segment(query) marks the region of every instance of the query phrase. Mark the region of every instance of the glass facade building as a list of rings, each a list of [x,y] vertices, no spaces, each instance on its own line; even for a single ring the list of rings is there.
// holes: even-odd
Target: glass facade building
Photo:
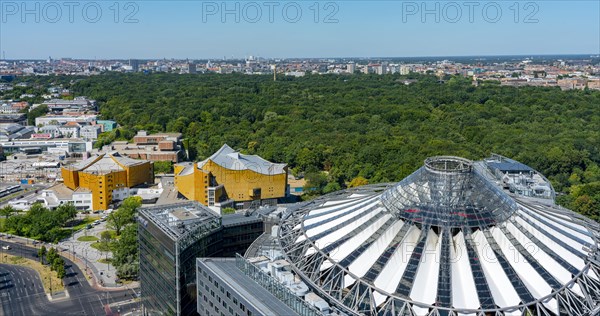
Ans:
[[[219,253],[219,243],[220,237],[217,233],[221,228],[221,218],[212,211],[196,203],[185,203],[163,207],[159,206],[141,209],[139,213],[139,226],[138,235],[140,247],[140,279],[142,304],[147,315],[194,315],[196,310],[195,271],[195,258],[200,257],[210,257]]]
[[[139,211],[138,226],[138,234],[140,249],[140,280],[142,304],[147,315],[196,315],[196,257],[233,257],[238,253],[244,253],[254,240],[263,233],[263,222],[259,217],[236,214],[221,216],[198,202],[190,202],[144,208]]]

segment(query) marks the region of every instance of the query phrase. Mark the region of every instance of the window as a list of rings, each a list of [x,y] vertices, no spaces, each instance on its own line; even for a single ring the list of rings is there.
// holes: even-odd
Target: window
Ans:
[[[231,299],[231,295],[229,291],[227,291],[226,294],[227,298]]]

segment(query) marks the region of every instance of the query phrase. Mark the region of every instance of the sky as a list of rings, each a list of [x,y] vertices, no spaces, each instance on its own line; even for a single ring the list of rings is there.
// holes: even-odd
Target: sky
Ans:
[[[229,1],[156,1],[152,0],[132,1],[18,1],[0,0],[0,54],[8,59],[80,58],[85,59],[147,59],[168,58],[211,59],[234,58],[238,59],[254,56],[269,58],[354,57],[480,56],[491,55],[600,54],[600,1],[434,1]]]

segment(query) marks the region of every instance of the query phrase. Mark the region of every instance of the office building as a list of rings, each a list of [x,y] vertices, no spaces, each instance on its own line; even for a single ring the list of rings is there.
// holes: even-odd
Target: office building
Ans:
[[[183,203],[142,208],[139,212],[138,236],[140,245],[140,283],[142,295],[142,302],[146,315],[196,315],[197,306],[196,299],[196,257],[231,257],[238,253],[244,253],[253,241],[264,232],[262,219],[254,215],[234,214],[221,216],[212,210],[195,201]]]
[[[213,316],[229,315],[233,316],[286,315],[299,315],[294,309],[284,303],[279,297],[292,301],[298,306],[302,307],[308,312],[313,312],[313,314],[303,314],[318,316],[304,301],[278,282],[259,269],[255,268],[243,258],[197,258],[197,285],[198,291],[197,308],[198,314],[205,316]],[[274,289],[269,291],[259,283],[261,281]]]
[[[98,139],[98,137],[102,132],[102,126],[100,125],[87,125],[89,126],[84,126],[80,128],[79,133],[81,138],[85,139],[89,139],[93,140]]]

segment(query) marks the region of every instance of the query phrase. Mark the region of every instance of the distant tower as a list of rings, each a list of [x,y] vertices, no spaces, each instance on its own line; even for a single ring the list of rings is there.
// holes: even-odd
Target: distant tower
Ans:
[[[276,80],[276,65],[272,65],[271,68],[273,71],[273,78],[275,82]]]
[[[129,66],[131,66],[133,72],[138,72],[139,70],[139,60],[134,59],[130,59],[129,62]]]
[[[356,66],[355,63],[348,63],[347,66],[347,72],[351,74],[353,74],[354,73],[356,69],[355,66]]]
[[[188,62],[187,65],[187,71],[189,74],[193,74],[197,73],[197,67],[195,63],[193,62]]]

